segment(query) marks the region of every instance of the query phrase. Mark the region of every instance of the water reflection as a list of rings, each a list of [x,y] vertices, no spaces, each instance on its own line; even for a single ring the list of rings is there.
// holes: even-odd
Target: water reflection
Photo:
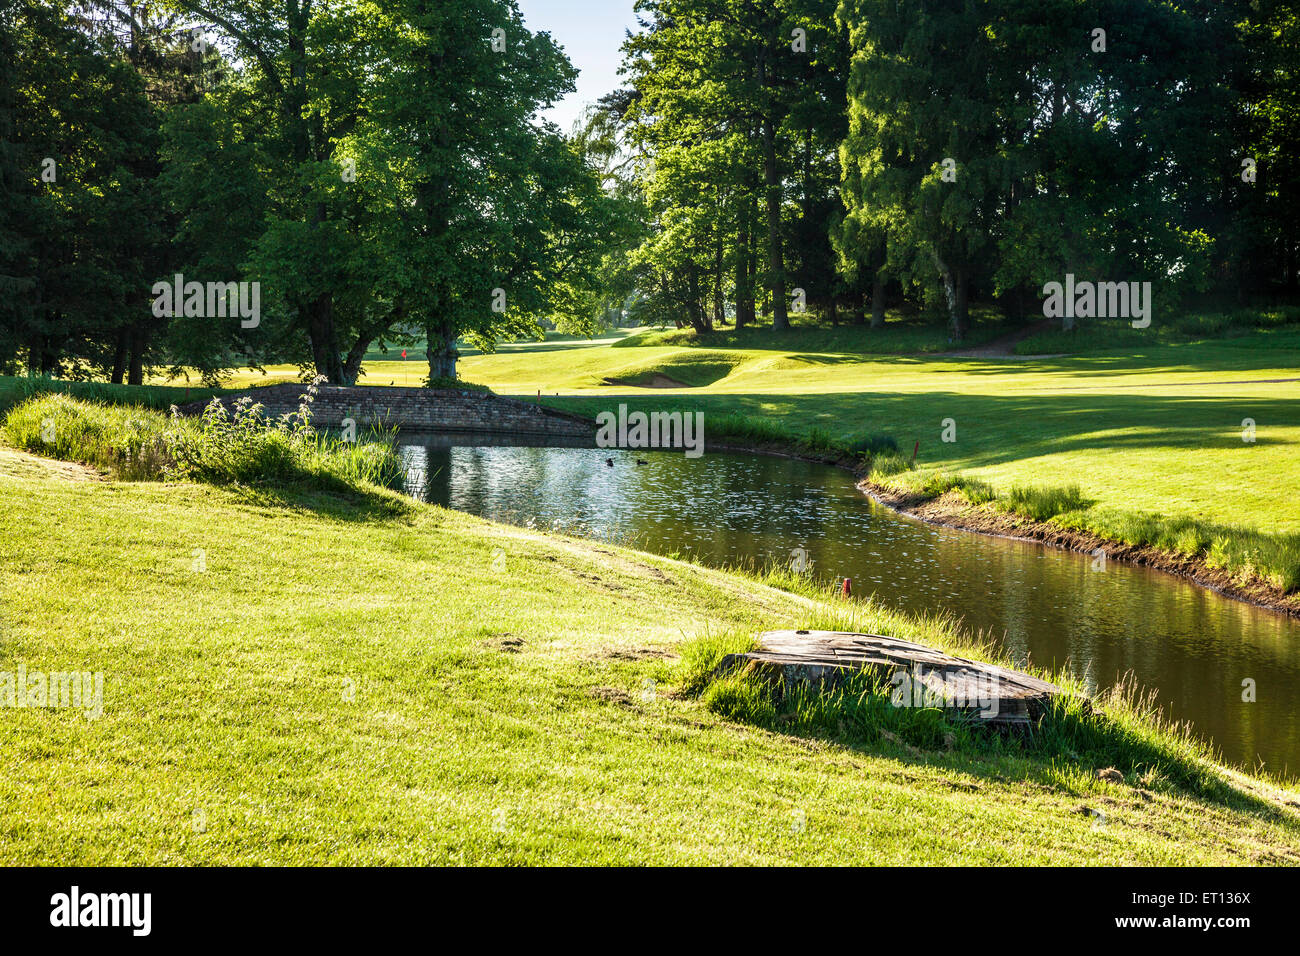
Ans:
[[[1232,763],[1300,769],[1300,704],[1292,693],[1300,677],[1300,623],[1220,596],[1167,574],[1113,562],[1096,571],[1092,557],[1027,543],[938,528],[894,514],[862,497],[847,474],[831,467],[773,457],[713,453],[691,461],[679,453],[633,453],[586,448],[464,447],[481,439],[408,439],[403,451],[409,466],[409,491],[423,499],[500,521],[565,528],[665,554],[683,553],[713,564],[789,560],[794,549],[805,549],[817,572],[853,579],[855,593],[873,592],[887,604],[916,613],[945,608],[1003,643],[1017,661],[1069,666],[1097,691],[1131,669],[1144,686],[1157,688],[1170,713],[1214,740]],[[1242,702],[1242,681],[1256,681],[1258,702]]]

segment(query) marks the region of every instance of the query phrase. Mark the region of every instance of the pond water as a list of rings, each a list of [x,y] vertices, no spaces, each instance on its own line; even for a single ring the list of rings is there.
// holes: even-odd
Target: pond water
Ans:
[[[690,556],[712,565],[805,560],[821,575],[852,578],[855,595],[871,593],[887,605],[912,612],[946,610],[1003,644],[1018,663],[1070,666],[1096,692],[1131,671],[1177,719],[1191,721],[1198,733],[1216,743],[1230,763],[1295,773],[1300,763],[1300,622],[1209,592],[1173,575],[1111,561],[1098,571],[1093,557],[1023,542],[934,527],[890,511],[862,495],[848,473],[832,467],[771,456],[713,453],[691,460],[677,453],[580,448],[501,447],[499,438],[402,436],[409,492],[427,501],[502,521],[601,537],[660,554]],[[1256,702],[1242,701],[1245,680],[1255,681]]]

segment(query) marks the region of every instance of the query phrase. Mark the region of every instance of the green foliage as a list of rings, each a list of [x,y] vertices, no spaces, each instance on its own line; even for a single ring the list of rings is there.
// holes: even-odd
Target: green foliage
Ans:
[[[15,370],[20,363],[33,373],[81,379],[124,375],[129,363],[135,375],[154,324],[148,309],[152,268],[161,253],[163,215],[153,186],[158,118],[141,76],[121,52],[100,42],[94,29],[62,4],[6,2],[0,10],[0,58],[0,216],[0,372]]]
[[[1295,173],[1286,163],[1269,182],[1242,183],[1242,156],[1276,155],[1281,142],[1295,144],[1300,118],[1284,88],[1295,86],[1297,18],[1284,4],[1129,3],[1122,19],[1106,15],[1106,5],[1057,0],[925,6],[891,0],[844,0],[836,14],[849,31],[852,53],[848,92],[849,131],[840,152],[846,214],[835,234],[841,269],[848,282],[882,274],[928,301],[945,303],[957,339],[963,339],[969,295],[997,296],[1019,314],[1035,314],[1042,284],[1073,273],[1082,278],[1152,282],[1156,315],[1170,315],[1184,299],[1216,286],[1226,294],[1259,289],[1295,277],[1295,226],[1274,205]],[[1038,342],[1021,351],[1061,351],[1056,343]],[[1151,58],[1153,49],[1185,51],[1186,56]],[[1098,25],[1105,24],[1105,50],[1094,49]],[[1283,255],[1264,236],[1282,237]]]
[[[236,403],[232,414],[215,398],[198,420],[186,419],[138,406],[101,404],[58,394],[37,396],[11,409],[4,420],[4,436],[17,447],[49,457],[86,463],[126,480],[188,479],[212,484],[271,485],[302,485],[341,493],[362,491],[372,486],[400,487],[405,473],[391,432],[374,431],[358,443],[321,435],[311,425],[308,401],[293,415],[271,421],[247,397]]]
[[[463,336],[486,351],[499,339],[538,332],[543,318],[575,331],[592,331],[609,310],[622,249],[633,242],[637,203],[602,178],[613,152],[600,134],[569,139],[535,116],[571,89],[575,72],[550,34],[530,32],[513,0],[467,0],[451,15],[422,3],[306,5],[301,11],[247,0],[186,0],[160,9],[102,2],[82,11],[20,0],[5,0],[0,139],[4,217],[0,224],[0,373],[22,361],[36,373],[142,383],[147,367],[196,372],[212,386],[236,368],[282,362],[300,364],[338,384],[354,384],[371,345],[411,345],[422,331],[432,343],[431,377],[455,377],[455,341]],[[188,282],[259,282],[262,308],[255,327],[211,315],[153,315],[152,285],[179,274]],[[223,42],[192,54],[187,24],[199,23]],[[56,181],[40,181],[44,158],[58,159]],[[494,49],[496,29],[505,30],[505,49]]]
[[[1044,521],[1067,512],[1082,510],[1091,506],[1092,502],[1086,499],[1077,483],[1059,487],[1042,487],[1022,485],[1013,485],[999,501],[999,506],[1037,521]]]
[[[14,446],[49,457],[88,464],[127,480],[161,480],[171,463],[168,441],[167,418],[160,412],[137,406],[106,405],[75,399],[63,394],[49,394],[30,399],[11,409],[4,419],[4,437]]]
[[[836,152],[844,129],[845,33],[835,21],[833,0],[781,0],[756,7],[727,0],[654,0],[641,6],[646,28],[630,36],[623,47],[631,85],[625,113],[633,144],[651,159],[637,170],[652,230],[631,257],[640,293],[629,312],[640,324],[671,324],[707,332],[732,318],[738,326],[753,323],[764,291],[770,294],[775,326],[784,328],[794,288],[802,289],[807,302],[827,306],[839,293],[827,231],[838,212]],[[804,49],[791,40],[795,30],[802,31]]]

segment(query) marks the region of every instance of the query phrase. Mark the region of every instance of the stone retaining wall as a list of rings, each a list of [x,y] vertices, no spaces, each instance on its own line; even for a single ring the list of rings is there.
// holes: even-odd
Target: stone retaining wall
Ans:
[[[352,418],[360,430],[375,423],[408,431],[451,432],[475,432],[575,438],[595,438],[594,422],[531,403],[471,390],[364,386],[319,386],[312,408],[312,424],[332,428],[341,428],[345,419]],[[258,387],[243,393],[221,396],[227,409],[244,394],[263,405],[266,415],[276,417],[295,412],[307,385],[294,383]],[[207,403],[193,403],[179,408],[183,415],[199,415]]]

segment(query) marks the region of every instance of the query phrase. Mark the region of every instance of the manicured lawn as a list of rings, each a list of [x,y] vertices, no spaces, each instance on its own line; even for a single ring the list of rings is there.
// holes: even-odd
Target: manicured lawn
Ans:
[[[1300,471],[1300,336],[1292,309],[1257,315],[1187,316],[1137,346],[1132,329],[1098,329],[1098,342],[1124,338],[1127,350],[1056,357],[985,357],[937,354],[879,355],[894,345],[927,349],[917,338],[935,331],[895,318],[885,330],[805,326],[777,336],[768,329],[729,330],[704,338],[673,330],[621,331],[605,340],[509,344],[493,355],[467,355],[460,364],[465,380],[590,416],[625,403],[642,410],[703,409],[707,435],[798,441],[814,448],[863,448],[885,436],[908,457],[915,448],[920,476],[881,479],[910,487],[949,488],[951,475],[978,485],[1003,506],[1022,488],[1074,490],[1083,505],[1057,519],[1069,529],[1200,560],[1248,588],[1260,582],[1280,592],[1293,592],[1300,583],[1300,497],[1291,493]],[[426,373],[414,352],[409,360],[369,362],[365,383],[418,386]],[[993,316],[977,326],[983,337],[1003,328]],[[1221,338],[1195,340],[1202,328],[1223,333]],[[274,377],[296,378],[297,369],[272,369]],[[1037,338],[1097,342],[1042,332]],[[270,381],[252,372],[235,384]],[[1249,420],[1254,422],[1254,442],[1242,441]]]
[[[1076,482],[1098,506],[1258,527],[1262,531],[1300,532],[1300,497],[1292,492],[1300,473],[1300,336],[1270,333],[1225,342],[1159,346],[1136,352],[1036,360],[907,356],[874,358],[838,353],[674,347],[595,347],[541,355],[476,356],[463,362],[463,376],[505,394],[535,395],[539,389],[552,405],[591,413],[626,401],[640,408],[701,407],[718,414],[740,414],[779,420],[797,432],[819,427],[842,439],[887,433],[909,452],[919,440],[918,465],[966,471],[1003,489],[1015,483],[1056,484]],[[602,385],[607,380],[638,381],[657,372],[696,388],[654,389]],[[1256,442],[1242,442],[1243,419],[1256,421]],[[942,442],[943,422],[950,417],[956,424],[956,442]]]
[[[810,601],[741,578],[644,554],[487,523],[466,515],[413,504],[403,512],[321,495],[275,496],[203,486],[95,481],[79,469],[0,449],[0,670],[87,670],[105,673],[103,717],[91,721],[76,710],[0,709],[6,744],[0,757],[0,863],[1090,863],[1300,863],[1300,828],[1294,810],[1228,805],[1158,787],[1152,795],[1068,769],[1068,762],[844,744],[765,730],[718,717],[694,699],[673,696],[680,666],[669,655],[702,632],[796,625],[816,612]],[[875,614],[874,627],[942,641],[943,628]]]

